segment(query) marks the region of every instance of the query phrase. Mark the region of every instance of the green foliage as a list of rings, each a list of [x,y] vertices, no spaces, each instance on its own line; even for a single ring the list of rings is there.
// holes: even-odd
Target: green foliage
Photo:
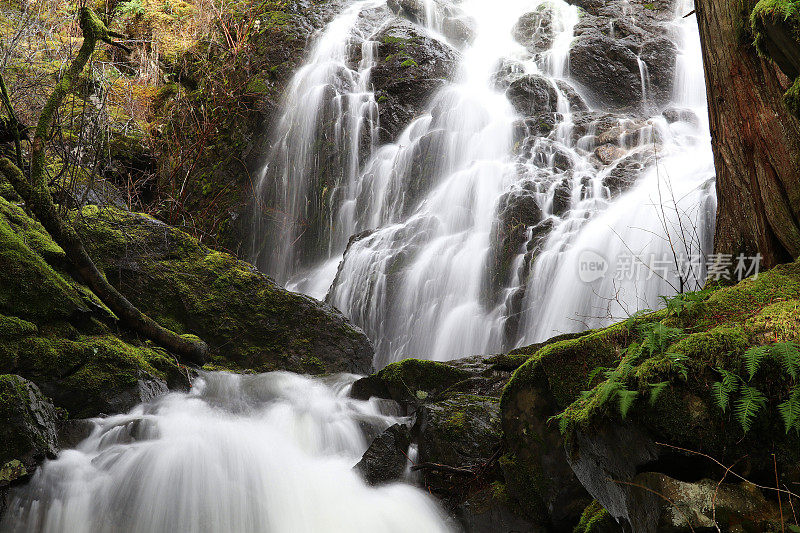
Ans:
[[[617,395],[619,399],[619,406],[621,417],[625,419],[630,408],[635,400],[639,395],[638,391],[627,390],[626,388],[621,388],[617,391]]]
[[[669,385],[669,381],[664,381],[659,383],[649,384],[650,391],[649,400],[649,404],[651,407],[654,406],[658,398],[663,390]]]
[[[735,405],[734,412],[736,417],[740,423],[745,433],[751,428],[752,423],[758,412],[766,406],[767,399],[760,391],[754,388],[743,384],[740,389],[740,397]]]
[[[129,0],[119,4],[116,9],[123,16],[130,17],[134,17],[142,15],[146,12],[142,4],[142,0]]]
[[[800,371],[800,347],[796,343],[788,342],[784,342],[771,345],[770,350],[771,354],[778,360],[786,374],[790,376],[794,380],[796,380]]]
[[[715,401],[722,411],[725,412],[730,402],[730,395],[738,390],[739,384],[741,380],[738,375],[721,368],[716,369],[722,376],[722,381],[713,383],[712,386],[715,396]]]
[[[744,355],[745,365],[749,375],[749,380],[752,380],[762,362],[767,356],[769,353],[769,347],[765,346],[757,346],[747,350]]]
[[[660,298],[664,301],[667,312],[672,316],[680,316],[690,312],[695,309],[700,303],[704,301],[714,292],[715,288],[712,287],[697,291],[689,292],[678,294],[672,297],[661,296]]]
[[[785,428],[787,435],[793,427],[800,435],[800,389],[794,388],[787,400],[778,405],[778,410],[784,422]]]
[[[739,397],[734,406],[734,414],[745,432],[749,431],[754,420],[767,403],[767,399],[762,392],[752,386],[745,384],[743,379],[736,373],[720,368],[716,368],[723,380],[712,384],[715,401],[723,412],[727,410],[732,395],[738,392]],[[779,363],[784,375],[794,381],[800,373],[800,346],[792,342],[783,342],[770,345],[751,347],[741,357],[748,374],[748,384],[755,377],[766,359],[771,358]],[[800,390],[793,388],[788,398],[777,406],[778,410],[783,420],[787,434],[793,427],[800,432]]]

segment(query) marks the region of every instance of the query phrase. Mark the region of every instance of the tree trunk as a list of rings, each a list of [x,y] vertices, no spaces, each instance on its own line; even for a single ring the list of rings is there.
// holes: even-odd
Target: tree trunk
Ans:
[[[798,258],[800,252],[800,121],[788,111],[783,101],[783,94],[792,83],[773,63],[758,56],[750,41],[748,30],[750,13],[756,0],[696,0],[696,14],[700,31],[709,109],[712,144],[717,175],[716,183],[718,202],[715,242],[716,253],[753,255],[760,252],[764,268]]]

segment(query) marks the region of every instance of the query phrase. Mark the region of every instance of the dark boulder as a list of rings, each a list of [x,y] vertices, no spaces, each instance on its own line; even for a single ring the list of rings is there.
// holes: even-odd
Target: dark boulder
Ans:
[[[403,424],[394,424],[374,439],[355,467],[364,477],[369,484],[376,485],[387,483],[399,480],[405,471],[408,461],[407,453],[411,440],[410,432],[407,426]]]
[[[412,24],[402,19],[396,18],[385,27],[373,38],[378,41],[377,63],[370,73],[378,104],[381,127],[380,142],[389,142],[416,117],[421,115],[434,94],[455,74],[459,59],[459,53],[448,44],[430,37]]]
[[[17,375],[0,374],[0,517],[5,509],[8,489],[11,484],[25,480],[47,458],[53,458],[58,451],[58,438],[56,428],[57,417],[55,408],[48,398],[43,395],[35,384]]]
[[[491,246],[487,261],[487,279],[484,293],[490,303],[496,304],[503,288],[507,287],[513,274],[512,269],[514,258],[525,252],[524,246],[528,238],[528,229],[542,221],[542,211],[537,201],[535,187],[530,182],[504,194],[498,201],[497,216],[492,226],[490,242]]]
[[[438,464],[459,469],[476,471],[484,465],[488,464],[500,447],[501,433],[498,398],[464,393],[452,393],[445,399],[438,402],[425,404],[418,409],[419,423],[419,460],[423,467],[425,484],[435,491],[449,488],[463,474],[447,469],[436,468]]]
[[[509,85],[506,94],[509,100],[518,113],[526,117],[531,117],[544,113],[557,111],[558,95],[555,87],[550,80],[542,76],[534,74],[526,74],[512,81]]]
[[[676,67],[677,47],[673,41],[665,37],[661,37],[645,41],[640,52],[640,57],[646,66],[648,92],[647,96],[649,105],[662,106],[670,102],[672,97]]]
[[[579,83],[601,107],[611,109],[639,109],[642,103],[642,79],[637,56],[631,49],[615,39],[598,31],[586,33],[576,39],[569,52],[570,70],[571,77]]]
[[[5,374],[0,376],[0,441],[0,466],[12,460],[18,460],[26,470],[31,471],[46,457],[53,457],[58,451],[58,439],[56,427],[56,411],[51,401],[45,397],[34,383],[16,375]]]

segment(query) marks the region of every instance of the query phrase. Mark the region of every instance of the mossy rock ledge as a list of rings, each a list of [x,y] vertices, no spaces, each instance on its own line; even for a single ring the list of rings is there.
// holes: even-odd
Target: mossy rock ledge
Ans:
[[[568,480],[573,488],[581,487],[626,531],[649,532],[715,529],[713,514],[722,531],[781,531],[776,491],[756,489],[755,484],[775,487],[776,467],[781,485],[791,486],[800,480],[800,438],[795,427],[788,427],[781,413],[796,387],[796,371],[784,355],[800,338],[800,262],[785,264],[729,287],[714,288],[671,300],[665,310],[639,315],[606,328],[591,331],[579,337],[530,348],[526,362],[516,370],[506,386],[501,399],[504,451],[501,461],[508,496],[534,519],[553,524],[553,505]],[[756,394],[758,404],[745,427],[739,416],[748,394]],[[727,374],[734,385],[724,410],[718,393]],[[554,465],[569,464],[573,479],[554,477]],[[723,479],[714,504],[710,504],[718,482]],[[732,474],[720,465],[734,465]],[[755,353],[761,363],[751,365]],[[591,516],[585,515],[582,524],[590,523]],[[658,494],[669,494],[672,504]]]
[[[354,326],[336,309],[312,298],[285,290],[253,266],[225,253],[211,250],[186,234],[146,215],[88,206],[73,215],[73,220],[90,253],[110,281],[138,307],[161,324],[181,334],[197,335],[208,343],[215,355],[208,368],[261,371],[284,370],[315,374],[335,372],[368,373],[371,368],[373,351],[371,343],[360,329]]]

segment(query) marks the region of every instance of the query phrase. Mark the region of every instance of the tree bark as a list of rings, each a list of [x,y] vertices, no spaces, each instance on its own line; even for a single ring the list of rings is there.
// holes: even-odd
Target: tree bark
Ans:
[[[743,38],[755,0],[696,0],[696,12],[702,46],[712,141],[717,177],[716,183],[718,203],[714,250],[718,253],[753,255],[760,252],[764,268],[797,258],[800,254],[800,121],[789,112],[783,101],[783,95],[791,82],[773,63],[758,56],[748,37]]]
[[[76,231],[62,219],[52,199],[44,174],[46,141],[53,123],[56,111],[83,69],[99,41],[117,45],[110,40],[114,33],[109,32],[93,12],[87,8],[81,8],[80,23],[84,37],[84,41],[76,57],[49,97],[39,118],[31,148],[31,169],[30,178],[26,179],[21,169],[6,158],[0,159],[0,171],[9,181],[28,207],[52,237],[64,250],[67,256],[76,268],[79,276],[102,301],[114,312],[124,325],[172,352],[186,361],[200,364],[204,362],[208,349],[207,344],[182,337],[163,327],[140,311],[110,284],[96,266],[86,251]]]

